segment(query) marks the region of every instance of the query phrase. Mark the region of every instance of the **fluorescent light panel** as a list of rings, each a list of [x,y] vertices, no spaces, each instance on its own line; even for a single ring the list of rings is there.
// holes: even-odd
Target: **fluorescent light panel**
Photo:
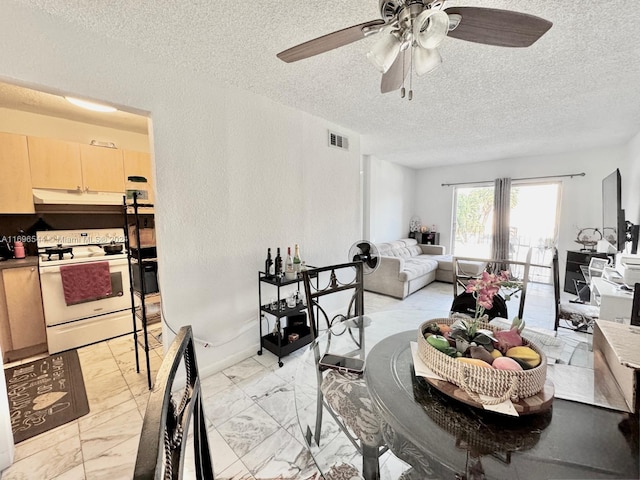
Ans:
[[[108,113],[117,111],[117,109],[111,106],[96,103],[87,101],[73,97],[65,96],[65,99],[71,103],[79,107],[90,110],[99,112],[103,112]]]

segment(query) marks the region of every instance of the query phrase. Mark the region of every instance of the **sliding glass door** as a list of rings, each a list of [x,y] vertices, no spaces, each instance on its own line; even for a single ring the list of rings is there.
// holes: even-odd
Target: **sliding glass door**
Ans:
[[[509,258],[513,260],[525,261],[528,250],[532,248],[532,264],[551,264],[551,248],[557,244],[557,231],[561,190],[559,182],[531,183],[518,183],[514,181],[511,187]],[[494,186],[455,186],[454,197],[453,254],[460,256],[490,258],[491,254],[493,215],[493,202]],[[542,269],[538,272],[534,268],[531,280],[548,281],[549,269]]]

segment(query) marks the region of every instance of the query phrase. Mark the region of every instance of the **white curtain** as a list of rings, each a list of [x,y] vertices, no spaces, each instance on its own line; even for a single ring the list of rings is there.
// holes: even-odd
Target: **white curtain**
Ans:
[[[496,178],[494,186],[494,200],[493,223],[492,258],[497,259],[509,259],[510,250],[509,246],[510,234],[510,208],[511,186],[511,178]],[[500,266],[496,265],[499,269],[506,269],[507,265]]]

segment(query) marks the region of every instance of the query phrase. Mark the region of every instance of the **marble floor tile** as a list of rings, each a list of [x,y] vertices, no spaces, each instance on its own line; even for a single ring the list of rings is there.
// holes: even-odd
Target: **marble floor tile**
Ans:
[[[92,429],[98,427],[114,418],[124,414],[132,415],[135,410],[142,419],[136,401],[132,398],[109,409],[90,416],[85,416],[78,419],[79,432],[82,433]]]
[[[218,393],[211,394],[205,393],[202,398],[202,402],[205,416],[214,426],[218,426],[255,404],[240,388],[234,385],[233,387],[224,390]]]
[[[84,464],[86,480],[132,480],[139,442],[139,434],[138,434],[105,450],[99,455],[85,460]]]
[[[78,420],[75,420],[66,424],[60,426],[36,436],[32,437],[17,444],[15,450],[14,461],[18,461],[37,453],[47,449],[52,445],[79,436]]]
[[[313,459],[308,449],[301,444],[282,428],[278,428],[276,432],[266,438],[257,446],[241,458],[243,462],[249,469],[257,480],[264,480],[277,478],[296,480],[302,478],[308,478],[317,472]]]
[[[216,480],[219,478],[218,472],[226,470],[234,464],[238,462],[239,458],[220,434],[214,427],[207,428],[207,436],[209,443],[209,448]],[[183,480],[195,479],[195,468],[193,436],[193,428],[191,427],[186,447],[185,462],[185,467],[183,471]]]
[[[80,433],[82,451],[85,463],[91,459],[98,457],[106,451],[134,437],[140,436],[142,424],[142,419],[136,407],[125,413],[115,416],[108,420]]]
[[[85,378],[85,386],[90,409],[88,416],[92,416],[129,400],[134,397],[131,392],[124,378],[120,372],[114,372],[89,379]]]
[[[257,446],[267,437],[281,428],[279,424],[258,405],[254,404],[239,414],[234,416],[227,421],[216,427],[221,436],[236,454],[241,457]]]
[[[240,461],[237,461],[228,468],[224,470],[219,474],[215,472],[216,476],[216,480],[256,480],[254,476],[250,473],[246,466]]]
[[[85,469],[84,464],[81,464],[53,478],[52,480],[86,480]]]
[[[222,371],[233,383],[238,383],[255,375],[258,373],[267,371],[265,367],[253,358],[249,358],[233,366]]]
[[[63,473],[68,471],[77,466],[82,464],[83,460],[79,436],[75,436],[53,444],[48,449],[40,451],[32,455],[14,463],[7,469],[2,472],[2,480],[43,480],[55,478]]]
[[[282,390],[284,388],[290,383],[274,373],[265,373],[261,371],[257,374],[242,381],[236,384],[240,388],[254,401],[259,401]]]
[[[225,390],[236,386],[225,374],[221,372],[216,373],[201,379],[201,388],[204,396],[210,396],[215,395]]]

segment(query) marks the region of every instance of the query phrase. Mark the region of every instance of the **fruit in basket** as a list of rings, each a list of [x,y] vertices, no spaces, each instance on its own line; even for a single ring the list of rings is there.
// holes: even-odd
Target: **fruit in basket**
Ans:
[[[431,334],[425,337],[428,343],[438,350],[450,356],[456,356],[456,349],[450,346],[449,342],[443,335],[437,335]]]
[[[493,364],[494,358],[490,352],[486,350],[483,346],[473,346],[473,345],[469,347],[469,353],[472,358],[479,359],[484,361],[489,364]]]
[[[484,368],[492,368],[492,366],[488,363],[482,360],[473,358],[465,357],[458,357],[457,360],[461,362]]]
[[[497,341],[496,347],[503,353],[506,353],[510,348],[515,347],[522,346],[523,344],[521,333],[525,325],[524,321],[516,317],[512,322],[511,328],[508,330],[495,331],[494,335]]]
[[[523,370],[522,366],[518,362],[513,359],[509,357],[500,357],[493,360],[492,367],[497,369],[504,370],[508,370],[519,371]]]
[[[494,359],[496,359],[503,356],[501,352],[496,347],[495,349],[490,352],[490,353]]]
[[[529,368],[533,368],[539,365],[541,361],[540,355],[534,350],[529,347],[525,346],[517,346],[511,348],[506,352],[506,356],[512,358],[517,361],[519,360],[527,364]]]

